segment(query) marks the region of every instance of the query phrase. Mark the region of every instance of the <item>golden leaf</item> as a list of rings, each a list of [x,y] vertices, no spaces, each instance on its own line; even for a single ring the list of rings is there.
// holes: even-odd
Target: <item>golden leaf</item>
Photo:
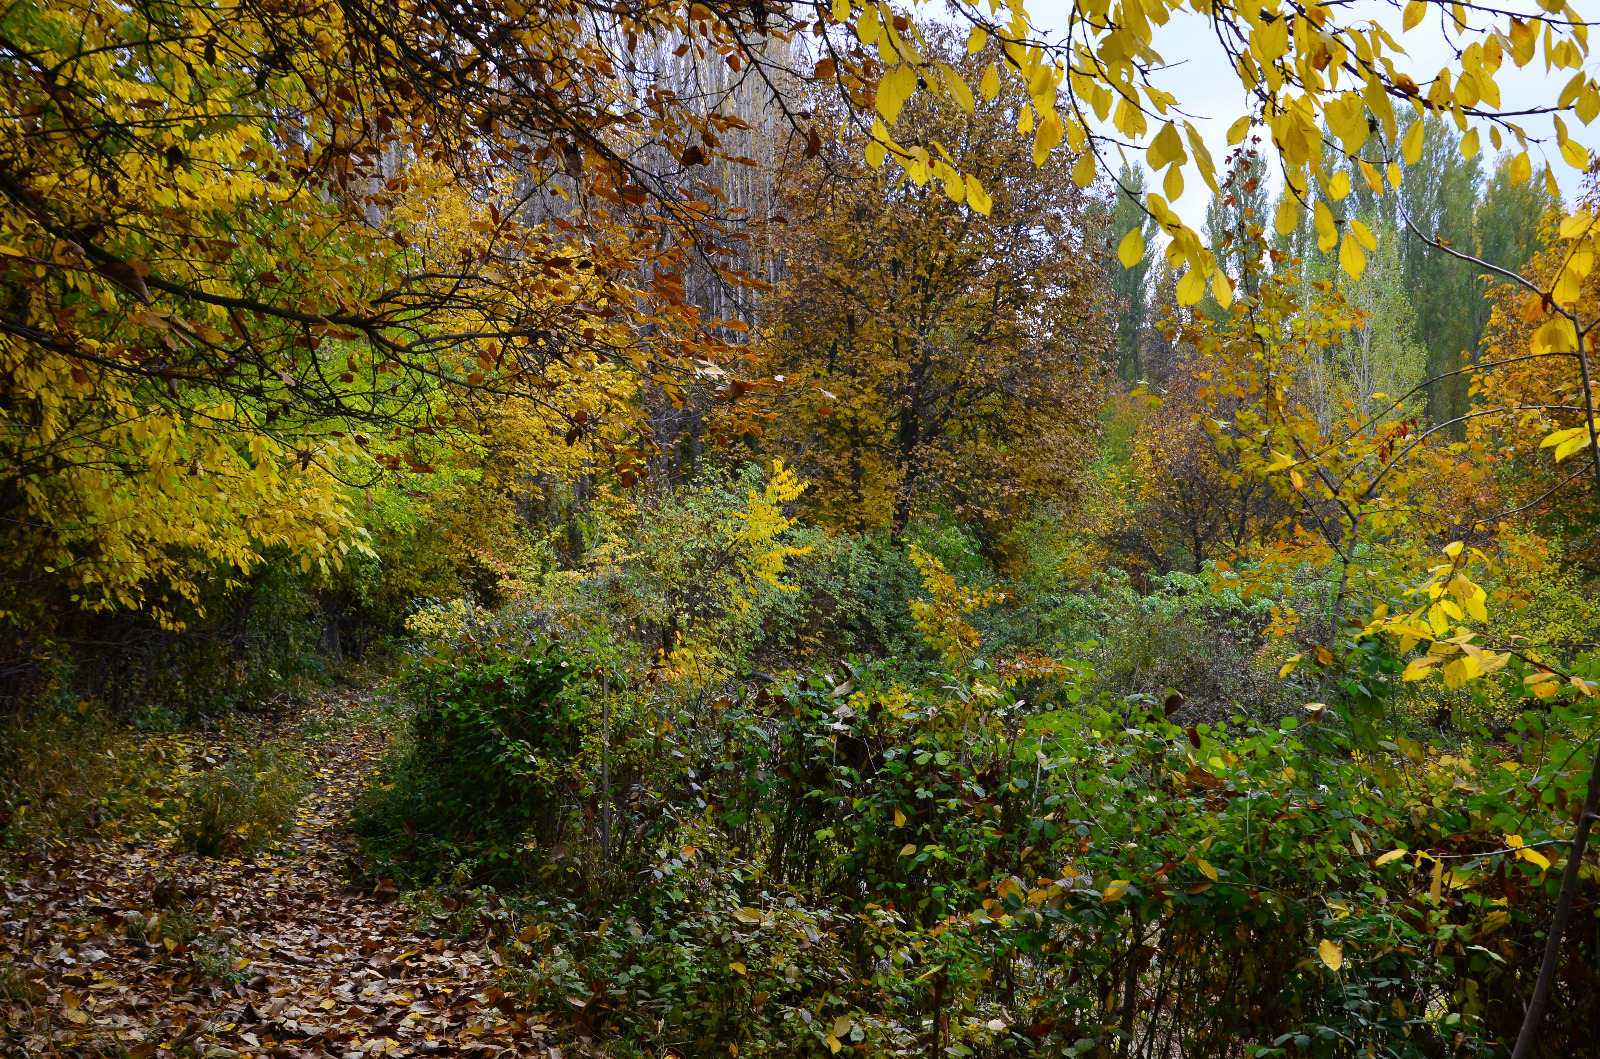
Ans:
[[[1405,135],[1401,145],[1402,155],[1408,165],[1415,165],[1420,160],[1425,134],[1424,122],[1420,119],[1415,121]]]
[[[1145,246],[1142,234],[1138,227],[1129,230],[1120,243],[1118,250],[1118,259],[1125,268],[1132,268],[1143,258],[1145,251]]]

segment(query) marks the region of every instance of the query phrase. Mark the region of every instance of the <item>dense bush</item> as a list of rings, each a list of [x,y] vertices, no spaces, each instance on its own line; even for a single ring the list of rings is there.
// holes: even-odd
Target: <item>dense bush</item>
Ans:
[[[800,660],[836,658],[855,653],[884,657],[913,657],[923,650],[906,605],[917,593],[918,575],[903,551],[883,534],[829,534],[810,527],[796,530],[791,539],[806,552],[787,561],[794,591],[770,593],[763,601],[761,635],[753,653],[758,663],[778,669]]]
[[[1436,1056],[1492,1053],[1519,1020],[1517,993],[1529,987],[1556,881],[1544,862],[1507,850],[1505,833],[1531,845],[1563,835],[1583,770],[1573,759],[1593,721],[1574,708],[1531,724],[1507,752],[1442,754],[1405,741],[1376,756],[1353,752],[1353,728],[1341,721],[1256,723],[1242,716],[1181,727],[1143,695],[1037,712],[980,663],[938,687],[905,687],[881,664],[803,675],[774,688],[702,702],[698,724],[664,727],[644,768],[606,796],[616,832],[636,832],[635,853],[580,876],[545,858],[582,859],[572,846],[597,841],[580,808],[571,806],[560,852],[539,846],[541,867],[518,880],[518,916],[498,934],[511,982],[537,1004],[564,1006],[582,1026],[619,1032],[622,1050],[828,1055],[830,1035],[882,1055],[925,1049],[935,1013],[949,1054],[1357,1055]],[[1598,954],[1587,934],[1571,943],[1548,1039],[1575,1053],[1587,1049]],[[1376,854],[1398,848],[1424,851],[1374,866]],[[1549,795],[1526,785],[1533,775],[1550,777]]]
[[[357,812],[357,828],[377,848],[415,864],[411,872],[427,879],[466,862],[480,879],[517,872],[529,850],[559,838],[559,808],[573,793],[570,768],[579,751],[585,713],[573,657],[556,643],[511,643],[501,638],[495,625],[473,622],[451,645],[433,654],[421,653],[402,681],[414,704],[407,743],[410,753],[397,767],[389,797],[371,797]]]
[[[742,506],[731,491],[639,513],[649,532],[549,591],[490,613],[459,602],[415,617],[423,658],[408,680],[414,714],[407,739],[363,802],[370,873],[401,882],[421,916],[485,934],[505,965],[505,985],[626,1055],[926,1054],[936,1039],[946,1055],[1392,1056],[1401,1059],[1498,1054],[1515,1031],[1540,953],[1595,718],[1563,697],[1534,699],[1519,661],[1499,686],[1517,725],[1430,748],[1407,713],[1403,663],[1385,637],[1344,637],[1339,661],[1295,662],[1325,640],[1326,582],[1312,573],[1269,599],[1213,574],[1158,577],[1145,595],[1114,573],[1074,584],[1041,552],[999,578],[957,527],[922,526],[904,552],[872,538],[822,538],[786,524],[752,485]],[[1546,1033],[1552,1055],[1589,1051],[1599,950],[1583,931],[1568,944]],[[676,600],[696,603],[668,651],[658,619]],[[685,525],[702,533],[680,557],[659,554]],[[772,577],[757,584],[738,572],[759,561]],[[848,643],[866,650],[844,662],[825,658]],[[496,910],[457,924],[467,906]],[[1581,902],[1600,897],[1585,873]],[[806,633],[765,640],[769,627]]]

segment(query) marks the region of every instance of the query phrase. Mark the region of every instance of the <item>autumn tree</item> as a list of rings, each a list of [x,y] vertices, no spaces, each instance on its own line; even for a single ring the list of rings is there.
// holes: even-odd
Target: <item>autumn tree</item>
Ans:
[[[1258,241],[1240,238],[1240,233],[1264,229],[1268,213],[1267,161],[1253,143],[1236,150],[1230,159],[1225,178],[1208,204],[1205,224],[1212,251],[1228,273],[1254,286],[1262,270],[1253,262],[1246,264],[1240,255],[1258,247]],[[1247,288],[1247,293],[1254,295],[1255,290]]]
[[[722,154],[714,145],[742,120],[690,92],[669,91],[635,58],[639,45],[670,38],[704,54],[727,45],[748,60],[725,64],[767,85],[786,58],[764,44],[787,36],[796,20],[766,7],[687,11],[658,4],[600,14],[580,5],[464,9],[447,5],[111,4],[96,0],[36,0],[7,7],[0,46],[0,245],[4,245],[5,522],[10,580],[45,579],[87,606],[138,606],[150,585],[185,584],[187,559],[247,568],[271,541],[314,565],[332,564],[359,539],[339,497],[342,482],[373,456],[354,435],[400,433],[391,466],[427,463],[406,441],[452,428],[448,396],[482,388],[514,393],[558,365],[622,364],[676,393],[737,353],[683,296],[685,262],[718,258],[724,213],[686,175]],[[403,201],[464,189],[484,213],[471,219],[477,239],[445,259],[410,239]],[[530,209],[543,198],[573,203],[563,216]]]
[[[1523,511],[1542,532],[1567,539],[1574,555],[1591,561],[1600,551],[1597,535],[1596,483],[1584,459],[1571,460],[1572,452],[1583,453],[1583,433],[1571,436],[1573,418],[1584,413],[1586,393],[1583,365],[1573,356],[1527,356],[1550,317],[1543,299],[1519,285],[1502,282],[1493,291],[1482,353],[1483,368],[1471,379],[1475,407],[1467,428],[1468,440],[1496,454],[1496,481],[1504,491],[1504,507]],[[1553,215],[1535,229],[1531,240],[1536,247],[1521,273],[1538,283],[1553,283],[1567,267],[1572,255],[1570,243],[1559,236],[1562,226],[1572,224]],[[1600,275],[1591,271],[1572,291],[1574,308],[1586,315],[1600,314]],[[1600,207],[1600,177],[1590,172],[1574,218],[1591,217]],[[1558,431],[1580,444],[1567,447],[1543,444]],[[1554,448],[1561,460],[1550,459]]]
[[[1164,573],[1177,568],[1199,574],[1208,561],[1245,558],[1288,512],[1269,484],[1245,469],[1235,449],[1217,446],[1199,417],[1206,410],[1197,397],[1207,363],[1192,353],[1172,374],[1172,385],[1162,390],[1160,402],[1141,421],[1133,443],[1134,486],[1130,505],[1122,522],[1111,528],[1108,543],[1119,560],[1132,568]]]
[[[816,487],[811,504],[830,522],[858,529],[885,526],[900,534],[916,513],[938,509],[985,526],[995,540],[1034,502],[1072,499],[1094,435],[1096,365],[1108,348],[1111,319],[1097,248],[1102,236],[1088,221],[1088,199],[1070,180],[1066,161],[1034,168],[1011,130],[1017,112],[1004,102],[982,98],[968,116],[959,106],[930,99],[913,103],[897,126],[939,147],[981,183],[984,212],[962,207],[927,167],[909,172],[857,161],[848,145],[789,171],[784,185],[786,274],[771,317],[770,371],[784,378],[786,407],[768,435]],[[936,51],[971,76],[987,57],[964,61]]]

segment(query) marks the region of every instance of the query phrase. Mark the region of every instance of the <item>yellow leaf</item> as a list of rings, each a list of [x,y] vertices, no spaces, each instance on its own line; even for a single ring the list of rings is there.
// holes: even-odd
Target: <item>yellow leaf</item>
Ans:
[[[1423,679],[1429,675],[1429,671],[1442,660],[1433,656],[1424,656],[1413,660],[1407,666],[1402,675],[1403,681],[1414,681]]]
[[[833,0],[832,9],[833,16],[837,22],[844,23],[848,21],[851,13],[851,7],[850,0]]]
[[[1375,861],[1375,866],[1381,866],[1403,857],[1409,852],[1403,847],[1382,854]]]
[[[1541,870],[1547,870],[1551,866],[1550,862],[1543,854],[1536,850],[1530,849],[1524,849],[1519,852],[1518,856],[1522,859],[1537,866]]]
[[[1139,228],[1135,227],[1128,232],[1122,240],[1118,249],[1118,259],[1125,268],[1132,268],[1143,258],[1145,251],[1145,245],[1142,234]]]
[[[1376,237],[1362,221],[1352,218],[1349,223],[1350,229],[1354,234],[1361,245],[1368,251],[1375,251],[1377,247]]]
[[[894,812],[894,822],[896,827],[902,827],[905,825],[907,818],[904,812],[897,808]]]
[[[1414,165],[1419,161],[1424,141],[1425,130],[1423,121],[1419,119],[1413,122],[1403,139],[1401,147],[1403,157],[1408,165]]]
[[[1220,305],[1225,309],[1231,306],[1234,293],[1234,288],[1231,279],[1219,268],[1214,274],[1212,282],[1213,294]]]
[[[1248,135],[1252,122],[1248,114],[1237,119],[1229,128],[1227,132],[1227,141],[1230,146],[1236,146]]]
[[[1324,202],[1319,200],[1314,203],[1313,210],[1313,219],[1318,235],[1318,247],[1321,252],[1326,253],[1331,252],[1338,241],[1338,233],[1336,224],[1330,210]]]
[[[1147,160],[1152,170],[1158,172],[1175,160],[1181,160],[1185,158],[1182,145],[1174,123],[1166,122],[1151,142],[1147,150]]]
[[[1423,0],[1409,0],[1404,10],[1403,19],[1403,31],[1409,31],[1420,23],[1425,16],[1427,9],[1427,3]]]
[[[1587,212],[1581,210],[1565,218],[1559,226],[1559,234],[1561,238],[1570,240],[1578,238],[1588,233],[1593,225],[1594,217]]]
[[[841,1050],[842,1045],[838,1038],[830,1034],[826,1039],[830,1051],[834,1054],[838,1054]]]
[[[1280,668],[1278,672],[1280,679],[1287,677],[1290,672],[1295,668],[1302,655],[1298,653],[1288,658]]]
[[[1476,156],[1480,150],[1479,133],[1477,128],[1471,128],[1461,140],[1460,149],[1464,158],[1470,159]]]
[[[1364,179],[1374,194],[1382,195],[1382,179],[1375,167],[1364,159],[1358,159],[1359,167]]]
[[[999,76],[997,66],[991,63],[980,79],[979,90],[983,97],[987,100],[993,99],[999,90]]]
[[[1588,430],[1587,426],[1582,426],[1556,431],[1548,435],[1541,441],[1540,448],[1557,447],[1573,438],[1586,434]]]
[[[1284,236],[1292,234],[1298,226],[1299,220],[1299,213],[1298,206],[1292,195],[1285,193],[1279,202],[1275,212],[1274,225],[1277,234]]]
[[[1094,182],[1096,171],[1094,155],[1086,150],[1078,159],[1073,168],[1072,176],[1075,184],[1080,187],[1087,187]]]
[[[1434,904],[1438,905],[1441,899],[1443,870],[1444,864],[1443,860],[1435,859],[1430,888],[1430,896]]]
[[[856,26],[857,35],[863,44],[871,44],[879,38],[880,26],[876,4],[866,4]]]
[[[1575,140],[1569,139],[1560,144],[1561,155],[1572,167],[1581,171],[1587,171],[1589,162],[1589,151]]]
[[[1348,171],[1340,169],[1328,183],[1329,192],[1336,201],[1342,201],[1350,192],[1350,180]]]
[[[1177,284],[1176,293],[1177,300],[1180,305],[1193,305],[1199,302],[1204,292],[1204,278],[1199,268],[1191,266]]]
[[[1219,875],[1215,868],[1203,859],[1197,859],[1197,865],[1202,875],[1214,882],[1219,881]]]
[[[1579,437],[1572,438],[1557,446],[1554,453],[1555,461],[1559,463],[1563,459],[1577,452],[1583,451],[1589,447],[1592,439],[1586,428]]]
[[[1118,900],[1127,893],[1127,885],[1130,880],[1113,880],[1102,893],[1103,902]]]
[[[893,125],[904,104],[915,90],[917,79],[916,69],[909,64],[899,64],[884,74],[880,79],[877,91],[876,108],[886,122]]]
[[[992,200],[976,177],[969,173],[966,177],[967,196],[966,200],[968,205],[977,212],[986,216],[990,214],[992,207]]]
[[[746,965],[742,962],[734,961],[729,963],[729,969],[732,970],[742,976],[747,974],[747,970]]]
[[[1341,947],[1336,943],[1328,939],[1322,939],[1318,945],[1318,955],[1322,962],[1330,969],[1336,972],[1342,968],[1344,961]]]
[[[1358,245],[1358,241],[1353,232],[1347,232],[1341,243],[1340,258],[1341,268],[1354,279],[1359,279],[1365,270],[1366,264],[1366,256]]]
[[[917,849],[917,845],[909,843],[902,847],[899,855],[903,857],[912,855],[916,853]]]
[[[1523,151],[1513,158],[1509,167],[1508,176],[1513,185],[1519,185],[1530,179],[1532,175],[1532,164],[1527,152]]]
[[[974,114],[975,102],[971,89],[956,71],[946,65],[941,64],[940,71],[952,95],[965,114]]]
[[[1576,350],[1576,335],[1570,321],[1562,316],[1547,322],[1536,331],[1530,342],[1530,351],[1538,354],[1556,352],[1572,352]]]
[[[1181,197],[1184,184],[1181,165],[1175,161],[1168,169],[1163,185],[1163,190],[1170,201]]]
[[[983,49],[987,41],[988,33],[983,26],[975,25],[969,34],[967,48],[969,54],[976,54]]]
[[[1453,690],[1457,690],[1480,675],[1477,659],[1470,656],[1462,656],[1446,664],[1442,671],[1444,680],[1447,686]]]
[[[1551,298],[1559,307],[1570,308],[1577,304],[1582,294],[1581,277],[1572,268],[1568,267],[1563,269],[1551,291]]]
[[[959,203],[964,201],[966,197],[966,187],[960,173],[945,165],[943,172],[947,197],[953,201]]]
[[[1459,558],[1464,549],[1464,543],[1459,541],[1449,543],[1443,550],[1443,553],[1453,561]]]
[[[1052,109],[1041,113],[1034,139],[1033,154],[1035,166],[1042,166],[1053,149],[1062,142],[1065,127],[1059,116]]]

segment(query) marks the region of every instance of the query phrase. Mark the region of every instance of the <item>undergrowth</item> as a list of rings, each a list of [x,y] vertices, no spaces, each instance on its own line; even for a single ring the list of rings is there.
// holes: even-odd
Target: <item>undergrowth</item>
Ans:
[[[297,806],[309,786],[305,765],[284,747],[268,746],[242,753],[213,768],[193,774],[182,785],[183,808],[177,819],[179,837],[188,847],[207,857],[255,851],[293,831]]]

